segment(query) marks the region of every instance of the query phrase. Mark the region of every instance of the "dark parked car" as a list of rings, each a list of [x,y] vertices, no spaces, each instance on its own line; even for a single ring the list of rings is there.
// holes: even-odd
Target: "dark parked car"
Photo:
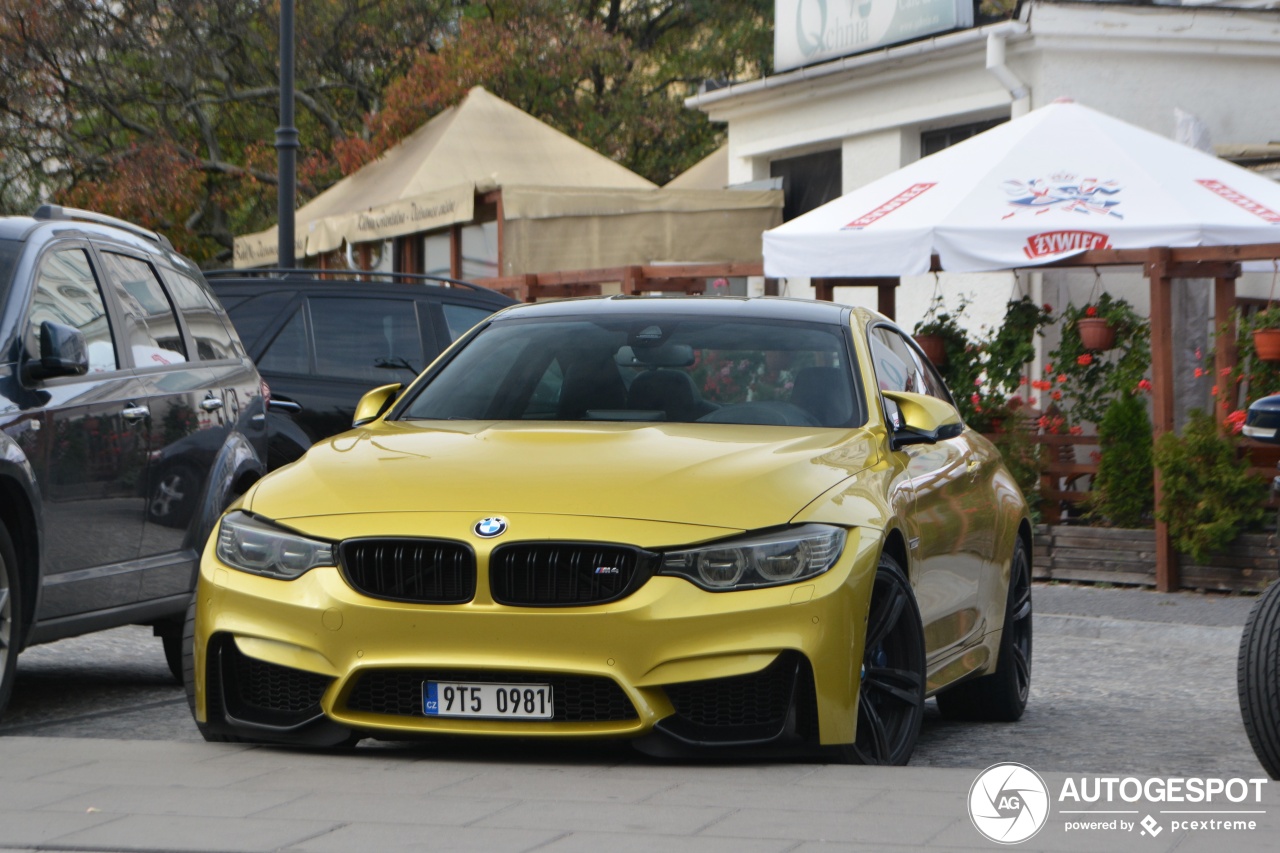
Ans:
[[[166,238],[114,218],[45,205],[31,217],[0,217],[0,712],[12,692],[17,654],[25,646],[130,623],[154,625],[176,676],[180,671],[181,620],[190,599],[199,554],[220,512],[265,472],[266,432],[263,384],[231,324],[195,264],[174,252]]]
[[[516,303],[508,297],[473,284],[443,277],[397,274],[354,274],[266,270],[211,271],[207,275],[272,393],[273,411],[270,417],[270,466],[274,468],[297,459],[316,441],[349,429],[357,402],[372,387],[398,382],[406,384],[460,335],[497,310]]]

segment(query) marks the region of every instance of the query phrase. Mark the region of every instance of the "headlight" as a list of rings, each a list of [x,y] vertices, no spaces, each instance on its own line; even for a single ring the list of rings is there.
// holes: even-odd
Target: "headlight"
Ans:
[[[227,515],[221,520],[216,550],[217,557],[231,567],[254,574],[285,580],[295,579],[313,567],[334,565],[333,547],[331,543],[317,541],[266,523],[242,512],[236,511]]]
[[[822,574],[832,567],[842,552],[846,539],[846,531],[842,528],[819,524],[810,524],[764,534],[754,535],[663,555],[660,574],[681,576],[712,592],[772,586],[796,582]]]

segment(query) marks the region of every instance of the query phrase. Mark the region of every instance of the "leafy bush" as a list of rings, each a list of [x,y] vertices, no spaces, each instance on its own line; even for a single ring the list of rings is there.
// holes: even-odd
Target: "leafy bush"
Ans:
[[[1175,547],[1198,561],[1223,548],[1251,525],[1261,521],[1265,512],[1263,504],[1267,496],[1267,484],[1247,472],[1248,462],[1237,459],[1233,441],[1219,434],[1213,417],[1194,409],[1183,434],[1166,433],[1155,443],[1154,460],[1162,473],[1163,499],[1158,518],[1167,524]]]
[[[1099,427],[1099,444],[1101,456],[1098,471],[1088,501],[1090,516],[1117,527],[1134,528],[1148,525],[1154,504],[1152,445],[1152,427],[1144,400],[1133,394],[1122,394],[1110,401]]]

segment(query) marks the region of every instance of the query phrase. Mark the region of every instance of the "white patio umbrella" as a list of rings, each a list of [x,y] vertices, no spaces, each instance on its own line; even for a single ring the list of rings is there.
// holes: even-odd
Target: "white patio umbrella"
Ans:
[[[763,234],[765,276],[855,277],[896,276],[928,272],[933,254],[947,271],[986,271],[1040,265],[1093,249],[1135,249],[1280,242],[1280,185],[1245,169],[1070,101],[1050,104],[909,165]]]

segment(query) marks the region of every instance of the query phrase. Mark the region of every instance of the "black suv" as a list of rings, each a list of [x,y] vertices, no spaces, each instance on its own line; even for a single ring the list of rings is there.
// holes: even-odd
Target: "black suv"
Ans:
[[[266,434],[264,386],[225,314],[195,264],[175,253],[166,238],[123,221],[87,212],[44,205],[31,217],[0,217],[0,713],[11,694],[18,652],[25,646],[130,623],[153,624],[176,676],[180,673],[181,623],[191,595],[199,555],[222,509],[265,472]]]
[[[454,279],[422,275],[365,273],[267,270],[227,270],[207,273],[208,279],[226,309],[271,391],[270,462],[271,469],[299,458],[315,441],[349,429],[357,402],[370,388],[396,382],[408,383],[449,344],[481,320],[516,301],[494,291]]]

